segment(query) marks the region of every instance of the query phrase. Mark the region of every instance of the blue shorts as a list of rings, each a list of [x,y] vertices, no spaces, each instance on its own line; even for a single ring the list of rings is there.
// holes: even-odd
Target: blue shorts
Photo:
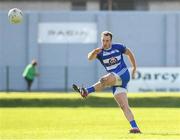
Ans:
[[[116,84],[117,85],[113,86],[112,87],[113,94],[117,94],[127,92],[127,86],[130,79],[130,75],[128,69],[123,73],[124,74],[118,75],[118,73],[113,73],[112,71],[112,74],[114,74],[116,78]]]

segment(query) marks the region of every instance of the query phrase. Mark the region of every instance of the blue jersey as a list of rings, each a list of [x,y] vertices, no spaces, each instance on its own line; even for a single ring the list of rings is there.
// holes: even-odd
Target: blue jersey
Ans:
[[[124,61],[123,57],[123,53],[125,53],[126,49],[126,47],[124,45],[120,44],[112,44],[112,46],[108,49],[103,49],[97,56],[97,58],[105,68],[107,72],[114,72],[119,74],[117,75],[121,75],[126,72],[127,68],[127,67]]]

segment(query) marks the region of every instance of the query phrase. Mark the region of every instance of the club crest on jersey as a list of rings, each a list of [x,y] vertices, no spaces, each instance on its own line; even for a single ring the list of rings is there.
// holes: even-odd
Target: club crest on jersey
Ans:
[[[109,64],[112,65],[116,64],[118,62],[117,58],[113,57],[109,59]]]

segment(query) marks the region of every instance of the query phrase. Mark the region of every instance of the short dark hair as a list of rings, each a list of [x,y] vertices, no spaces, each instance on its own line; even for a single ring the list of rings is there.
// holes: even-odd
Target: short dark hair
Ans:
[[[34,66],[38,65],[37,64],[37,61],[36,60],[32,60],[31,64]]]
[[[113,36],[111,32],[109,31],[104,31],[101,33],[101,37],[102,36],[106,35],[104,36],[110,36],[111,40]]]

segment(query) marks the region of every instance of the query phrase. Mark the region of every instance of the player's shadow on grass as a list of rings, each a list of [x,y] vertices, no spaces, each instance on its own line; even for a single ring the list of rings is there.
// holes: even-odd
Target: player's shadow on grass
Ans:
[[[161,132],[157,133],[151,132],[153,133],[142,133],[145,135],[151,135],[164,136],[180,136],[180,133],[175,133],[171,132],[173,133],[169,132]]]
[[[70,98],[57,98],[43,99],[35,98],[31,99],[21,98],[12,98],[14,99],[8,98],[0,98],[0,107],[117,107],[117,105],[113,98],[113,97],[104,98],[104,97],[91,96],[87,99],[83,99],[79,98],[74,99]],[[129,98],[129,102],[130,106],[135,107],[161,107],[168,108],[166,107],[173,108],[179,108],[180,106],[180,97],[177,97],[167,96],[165,97],[148,97],[142,98],[137,97],[133,98]]]

